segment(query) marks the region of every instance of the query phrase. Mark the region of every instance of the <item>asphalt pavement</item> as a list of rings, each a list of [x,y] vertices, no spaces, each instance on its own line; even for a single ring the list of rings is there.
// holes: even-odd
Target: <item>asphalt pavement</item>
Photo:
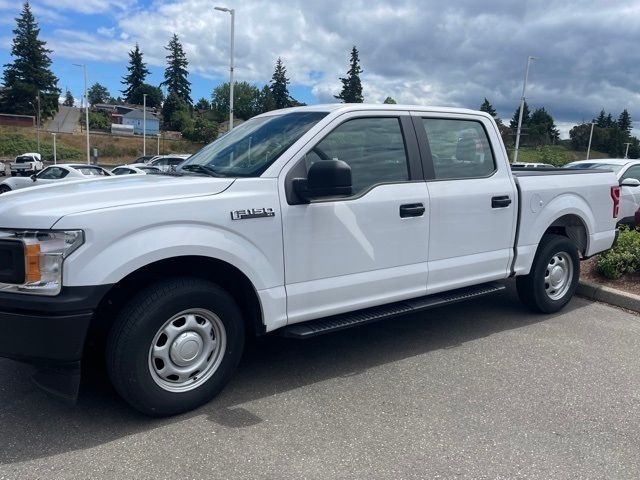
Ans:
[[[33,387],[29,379],[30,367],[0,359],[0,478],[231,479],[399,479],[422,478],[489,479],[640,479],[640,316],[576,297],[560,315],[534,316],[519,305],[512,288],[493,296],[304,341],[267,336],[249,347],[236,378],[216,400],[194,412],[169,419],[149,419],[131,410],[115,394],[99,369],[88,372],[77,407],[64,406]]]
[[[74,133],[80,119],[81,109],[79,108],[60,105],[58,111],[53,119],[48,122],[47,126],[47,130],[52,132],[69,133]]]

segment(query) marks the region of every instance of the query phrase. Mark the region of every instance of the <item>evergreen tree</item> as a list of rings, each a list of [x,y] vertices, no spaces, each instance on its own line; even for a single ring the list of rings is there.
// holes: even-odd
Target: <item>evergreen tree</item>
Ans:
[[[206,110],[210,110],[211,106],[209,102],[206,98],[203,97],[199,99],[195,105],[195,109],[199,111]]]
[[[632,128],[632,124],[631,117],[627,109],[624,109],[622,113],[619,116],[617,123],[617,127],[624,133],[628,136],[630,136]]]
[[[593,119],[593,120],[596,124],[597,127],[602,128],[606,128],[607,126],[607,115],[604,109],[602,109],[599,114],[597,118]]]
[[[51,70],[50,50],[46,48],[46,42],[39,39],[40,29],[32,13],[29,2],[25,2],[20,15],[16,20],[16,27],[13,31],[14,36],[11,49],[12,63],[4,65],[3,83],[5,88],[1,108],[5,113],[28,114],[32,115],[36,113],[36,99],[40,91],[42,117],[46,118],[58,109],[60,91],[57,86],[58,79]]]
[[[288,85],[291,81],[286,76],[286,70],[280,57],[277,60],[270,86],[272,96],[276,109],[286,108],[291,106],[292,100],[288,90]]]
[[[99,83],[96,83],[90,87],[87,94],[89,102],[92,105],[103,103],[106,103],[110,97],[110,94],[107,88]]]
[[[517,127],[519,118],[520,111],[520,107],[518,106],[510,122],[510,128],[514,133],[517,131]],[[523,111],[522,126],[523,128],[530,123],[530,111],[527,103],[525,100]]]
[[[489,114],[495,119],[497,114],[496,110],[494,108],[485,96],[484,101],[480,106],[480,110]]]
[[[122,92],[125,98],[125,102],[134,103],[131,99],[134,91],[143,84],[147,76],[150,72],[143,61],[143,56],[138,44],[136,44],[134,50],[129,52],[129,64],[127,68],[128,73],[122,80],[122,84],[126,87]]]
[[[605,126],[606,128],[610,128],[615,126],[615,121],[614,121],[611,113],[609,113],[606,118],[605,122]]]
[[[528,123],[529,127],[529,138],[530,142],[544,145],[556,143],[559,139],[559,132],[555,125],[553,118],[546,110],[543,106],[534,111]]]
[[[386,104],[395,104],[397,103],[395,99],[393,97],[389,96],[387,96],[383,103]]]
[[[177,118],[183,113],[187,116],[189,107],[182,97],[179,96],[175,93],[169,93],[162,107],[162,115],[165,125],[170,128],[179,128],[178,124],[182,123]]]
[[[265,85],[260,92],[258,97],[257,108],[258,113],[263,113],[277,109],[273,95],[272,91],[269,85]]]
[[[169,52],[166,57],[167,61],[167,68],[165,69],[164,80],[160,86],[166,86],[169,94],[173,93],[183,99],[187,104],[191,105],[192,101],[190,96],[191,90],[191,84],[187,77],[189,74],[187,70],[188,62],[186,55],[180,42],[178,36],[174,33],[165,49]]]
[[[363,101],[362,86],[360,78],[360,74],[364,72],[360,66],[359,53],[355,45],[351,50],[350,65],[346,78],[340,78],[343,86],[340,94],[335,96],[335,98],[343,101],[343,103],[362,103]]]
[[[70,90],[66,89],[65,99],[62,106],[73,107],[75,103],[75,100]]]

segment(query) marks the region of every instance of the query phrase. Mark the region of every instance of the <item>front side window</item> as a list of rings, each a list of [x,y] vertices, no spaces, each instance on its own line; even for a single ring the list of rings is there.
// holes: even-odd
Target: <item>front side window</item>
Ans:
[[[356,195],[377,184],[407,181],[409,177],[406,149],[399,119],[395,117],[374,117],[349,120],[339,126],[330,133],[305,155],[307,171],[313,162],[331,159],[337,159],[345,162],[351,167],[352,181],[352,193]]]
[[[60,179],[66,177],[69,172],[64,169],[57,167],[49,167],[44,170],[39,174],[38,173],[37,178],[43,180],[47,180]]]
[[[630,178],[640,180],[640,165],[636,166],[633,166],[628,169],[623,175],[621,179],[622,180],[624,180]]]
[[[432,156],[436,179],[460,179],[485,177],[491,175],[496,169],[494,160],[487,135],[480,122],[454,119],[438,119],[422,118]]]
[[[197,170],[196,166],[205,167],[204,169],[214,175],[240,177],[251,177],[260,175],[294,143],[322,119],[326,116],[326,112],[295,112],[285,114],[254,118],[243,123],[190,157],[178,170],[185,173]]]

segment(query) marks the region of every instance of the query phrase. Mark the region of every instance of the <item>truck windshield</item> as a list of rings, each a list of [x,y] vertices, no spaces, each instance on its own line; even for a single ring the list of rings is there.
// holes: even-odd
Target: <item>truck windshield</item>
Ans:
[[[250,119],[196,153],[178,168],[179,173],[194,172],[203,173],[208,172],[222,176],[244,177],[260,175],[295,142],[319,121],[326,116],[326,112],[294,112],[280,115],[276,115]]]

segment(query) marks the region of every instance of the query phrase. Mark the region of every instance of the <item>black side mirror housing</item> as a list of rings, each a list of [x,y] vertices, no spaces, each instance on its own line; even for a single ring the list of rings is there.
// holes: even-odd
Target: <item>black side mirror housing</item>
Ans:
[[[29,177],[35,182],[37,178],[36,174],[34,174]]]
[[[299,197],[308,203],[312,200],[330,197],[346,197],[352,195],[352,187],[351,168],[346,162],[339,160],[334,159],[330,160],[321,160],[314,163],[309,169],[306,179],[302,178],[297,178],[293,180],[293,186],[296,193]]]

